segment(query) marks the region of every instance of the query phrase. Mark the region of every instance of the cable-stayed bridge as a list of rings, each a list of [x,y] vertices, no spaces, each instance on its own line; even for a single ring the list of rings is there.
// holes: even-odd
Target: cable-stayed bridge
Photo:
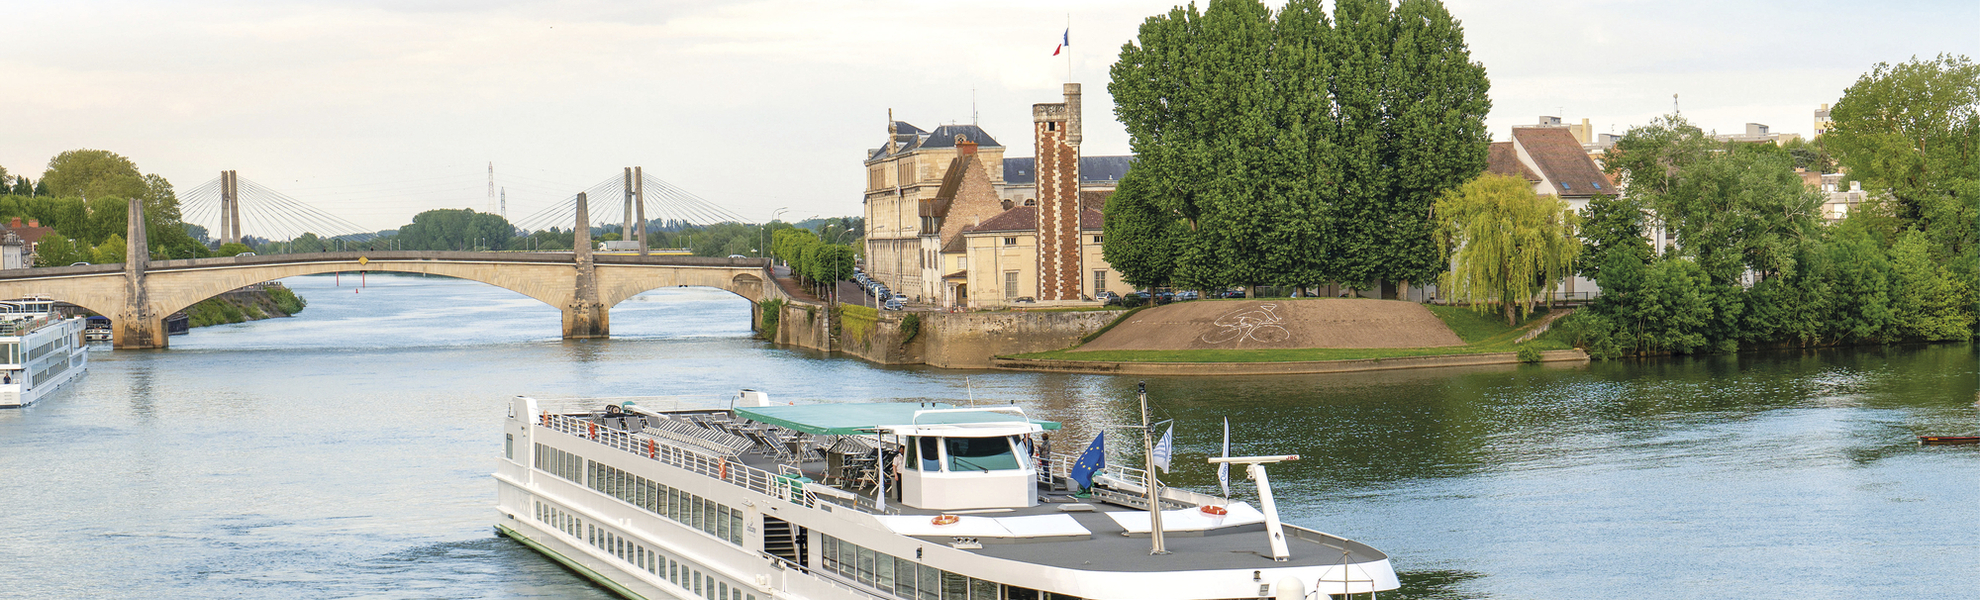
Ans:
[[[223,171],[220,175],[180,194],[181,216],[183,221],[209,228],[210,236],[224,244],[254,238],[271,241],[289,241],[311,233],[321,238],[342,240],[343,248],[384,248],[389,246],[371,243],[391,235],[363,227],[353,220],[322,209],[273,188],[238,176],[237,171]],[[579,193],[588,197],[594,227],[617,228],[628,241],[646,242],[639,233],[654,229],[748,222],[736,214],[633,166],[576,193],[565,196],[545,207],[510,221],[519,236],[532,231],[570,228]],[[492,240],[486,246],[498,248],[503,244]]]
[[[127,263],[0,270],[0,298],[38,296],[73,303],[111,318],[116,349],[166,348],[169,343],[162,319],[199,301],[252,284],[299,275],[354,271],[371,271],[434,274],[479,281],[521,293],[561,309],[564,339],[608,338],[610,307],[643,291],[664,287],[701,286],[728,290],[759,306],[762,300],[785,297],[765,259],[647,255],[643,238],[637,255],[597,255],[591,248],[593,192],[607,197],[605,216],[618,220],[630,231],[643,232],[653,216],[692,223],[741,222],[729,213],[653,178],[637,177],[630,168],[620,177],[611,178],[525,219],[547,224],[567,216],[574,235],[573,250],[565,252],[417,251],[363,250],[150,261],[141,200],[132,198],[128,203]],[[190,192],[181,214],[214,216],[224,240],[233,242],[258,233],[340,235],[358,241],[371,241],[355,224],[228,173]]]

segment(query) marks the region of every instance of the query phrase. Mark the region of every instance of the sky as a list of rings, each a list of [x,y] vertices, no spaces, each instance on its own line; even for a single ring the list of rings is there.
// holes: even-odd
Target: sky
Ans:
[[[37,179],[55,153],[82,147],[115,151],[173,182],[183,197],[225,171],[372,230],[394,228],[436,207],[488,210],[489,164],[516,221],[634,166],[749,221],[862,214],[863,154],[884,142],[887,113],[919,127],[976,121],[1018,156],[1030,156],[1029,105],[1060,100],[1061,82],[1084,83],[1086,155],[1126,154],[1129,143],[1105,91],[1107,68],[1144,19],[1177,5],[1174,0],[958,2],[771,0],[641,2],[466,0],[186,0],[174,1],[14,0],[0,27],[0,166]],[[1550,0],[1446,0],[1492,82],[1488,125],[1496,140],[1545,114],[1619,133],[1677,108],[1702,128],[1733,133],[1756,121],[1778,132],[1812,134],[1812,114],[1876,64],[1947,53],[1980,56],[1980,1]],[[1051,54],[1069,28],[1069,54]]]

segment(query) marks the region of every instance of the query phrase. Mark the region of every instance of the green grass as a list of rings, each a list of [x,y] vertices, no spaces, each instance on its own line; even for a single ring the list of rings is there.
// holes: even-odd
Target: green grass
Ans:
[[[1538,310],[1522,321],[1520,327],[1506,327],[1501,314],[1479,312],[1467,307],[1424,305],[1465,342],[1464,346],[1414,348],[1346,348],[1256,349],[1152,350],[1083,351],[1062,350],[1017,355],[1012,358],[1117,362],[1289,362],[1353,360],[1514,352],[1519,348],[1511,342],[1547,313]],[[1544,335],[1526,345],[1538,350],[1566,349],[1572,346]]]

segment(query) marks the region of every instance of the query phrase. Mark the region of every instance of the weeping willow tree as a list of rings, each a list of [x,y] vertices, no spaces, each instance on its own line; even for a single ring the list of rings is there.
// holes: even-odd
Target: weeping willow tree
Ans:
[[[1488,173],[1444,194],[1435,204],[1440,252],[1452,257],[1451,270],[1442,276],[1441,287],[1449,297],[1471,304],[1482,312],[1487,305],[1500,307],[1509,325],[1517,325],[1516,306],[1520,316],[1531,313],[1536,295],[1553,290],[1571,271],[1582,246],[1576,236],[1579,217],[1558,196],[1535,194],[1531,184],[1521,177]]]

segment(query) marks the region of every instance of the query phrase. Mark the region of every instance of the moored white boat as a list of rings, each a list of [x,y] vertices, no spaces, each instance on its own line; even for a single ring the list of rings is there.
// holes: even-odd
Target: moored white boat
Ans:
[[[1068,478],[1072,457],[1039,451],[1055,423],[1029,419],[1017,407],[967,408],[915,403],[771,405],[763,393],[744,391],[730,409],[663,410],[599,401],[559,410],[526,396],[513,399],[505,426],[504,458],[498,470],[498,530],[628,598],[918,600],[1001,600],[1301,598],[1386,591],[1399,586],[1386,554],[1358,542],[1276,521],[1267,485],[1260,488],[1261,506],[1160,486],[1165,554],[1152,554],[1145,472],[1109,465],[1096,474],[1091,497],[1076,497]],[[1277,458],[1234,459],[1233,463],[1268,463]]]
[[[32,404],[70,382],[86,369],[88,356],[84,335],[85,321],[82,317],[63,317],[56,308],[54,301],[42,297],[0,301],[0,408],[24,407]]]

